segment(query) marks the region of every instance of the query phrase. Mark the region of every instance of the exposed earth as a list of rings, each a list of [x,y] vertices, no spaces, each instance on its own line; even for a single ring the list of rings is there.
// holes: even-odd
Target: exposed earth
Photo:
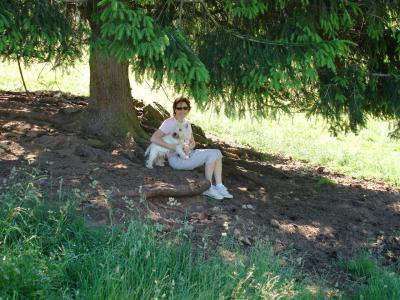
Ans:
[[[157,167],[151,170],[144,167],[143,152],[147,145],[146,141],[106,144],[96,137],[77,132],[76,120],[87,105],[87,98],[55,92],[35,92],[30,100],[24,93],[0,92],[0,182],[10,174],[12,168],[28,165],[42,170],[48,175],[38,177],[37,183],[56,196],[61,181],[64,191],[78,189],[88,197],[80,205],[80,211],[88,220],[97,224],[128,222],[132,218],[145,218],[159,224],[160,232],[166,232],[180,228],[191,232],[194,243],[205,243],[201,238],[206,234],[211,244],[215,244],[226,237],[233,236],[242,247],[251,247],[257,239],[268,238],[274,246],[276,254],[283,253],[304,272],[321,276],[332,284],[339,281],[341,285],[354,280],[338,268],[337,260],[353,258],[363,250],[368,251],[382,263],[399,266],[400,248],[400,191],[386,183],[373,180],[361,180],[333,172],[321,166],[293,160],[289,157],[268,156],[237,145],[228,145],[215,138],[208,139],[208,144],[197,144],[201,147],[219,148],[224,154],[224,172],[225,184],[235,196],[232,200],[214,201],[198,194],[203,178],[203,168],[193,171],[175,171],[168,167]],[[136,100],[135,105],[149,135],[157,124],[146,123],[143,104]],[[186,196],[177,197],[179,191],[185,191]]]

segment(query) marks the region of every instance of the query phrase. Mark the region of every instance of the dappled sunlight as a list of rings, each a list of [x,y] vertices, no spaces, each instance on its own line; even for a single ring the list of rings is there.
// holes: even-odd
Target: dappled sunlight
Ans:
[[[220,252],[220,254],[224,261],[230,263],[234,262],[238,259],[237,258],[235,253],[225,249],[221,249]]]
[[[197,182],[195,179],[191,178],[186,178],[186,182],[190,184],[193,184]]]
[[[173,184],[165,182],[160,182],[160,181],[158,182],[154,182],[153,184],[154,188],[174,188],[175,186]]]
[[[39,155],[39,151],[34,151],[26,154],[25,154],[24,158],[28,161],[29,164],[31,164],[38,160]]]
[[[5,122],[2,126],[3,130],[6,131],[10,131],[12,135],[12,133],[21,134],[25,134],[32,129],[36,127],[35,126],[28,122],[24,121],[8,121],[10,122]]]
[[[293,234],[298,234],[302,236],[308,240],[313,240],[317,237],[320,232],[320,228],[310,225],[299,224],[293,223],[288,223],[290,224],[285,224],[281,225],[282,230],[285,232]]]
[[[399,219],[400,217],[400,199],[398,202],[387,205],[388,208],[392,210],[399,215]]]
[[[112,163],[114,164],[109,164],[109,167],[113,169],[127,169],[129,168],[126,164],[122,163]]]
[[[0,160],[9,160],[9,161],[13,160],[17,160],[21,158],[25,153],[25,148],[18,143],[10,140],[0,140]]]
[[[162,219],[161,214],[159,212],[151,210],[149,210],[148,215],[149,218],[153,221],[158,221]]]
[[[310,241],[315,241],[322,237],[331,239],[335,239],[335,230],[330,226],[319,225],[314,221],[312,225],[308,224],[292,223],[280,224],[280,229],[284,232],[290,234],[297,234]]]

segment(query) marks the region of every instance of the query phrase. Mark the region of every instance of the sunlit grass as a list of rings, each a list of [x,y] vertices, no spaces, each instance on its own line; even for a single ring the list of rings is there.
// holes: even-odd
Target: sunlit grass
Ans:
[[[57,70],[52,70],[52,63],[43,63],[41,64],[35,64],[28,68],[23,66],[23,73],[27,86],[28,90],[34,91],[37,90],[60,90],[64,92],[69,92],[78,95],[89,95],[89,66],[85,63],[78,63],[67,70],[55,69]],[[17,63],[0,63],[0,90],[19,91],[24,91]]]
[[[388,136],[389,130],[387,122],[371,120],[367,129],[361,131],[359,135],[350,133],[346,135],[340,134],[337,138],[330,135],[325,124],[321,121],[313,120],[308,120],[302,115],[297,115],[292,118],[284,117],[277,121],[271,120],[256,121],[246,120],[241,121],[229,119],[223,116],[214,117],[216,113],[202,113],[194,112],[191,116],[191,120],[202,127],[207,132],[212,132],[225,141],[233,141],[249,145],[259,151],[269,153],[280,153],[298,159],[320,164],[345,174],[362,178],[375,178],[384,180],[400,187],[400,141],[391,140]]]
[[[89,65],[85,62],[79,62],[65,70],[58,69],[52,70],[53,65],[50,63],[35,64],[29,67],[23,67],[23,73],[28,89],[32,91],[39,90],[48,90],[68,92],[76,95],[89,96]],[[0,62],[0,90],[20,91],[24,91],[17,63],[12,63]],[[155,101],[159,99],[166,100],[165,94],[162,90],[158,91],[152,90],[150,82],[145,82],[141,84],[136,83],[132,75],[130,79],[132,89],[132,93],[135,98],[147,101]]]
[[[358,135],[350,134],[334,137],[330,135],[324,122],[316,119],[307,120],[304,115],[296,115],[292,118],[285,115],[278,120],[233,120],[212,111],[201,112],[194,108],[190,114],[190,119],[209,133],[219,136],[222,140],[248,144],[256,150],[266,153],[278,153],[295,158],[323,165],[333,170],[361,178],[376,178],[400,187],[400,141],[388,139],[389,127],[388,122],[370,120],[367,129],[362,130]],[[80,63],[63,73],[59,71],[55,72],[51,70],[51,64],[36,64],[32,68],[24,69],[24,73],[29,90],[60,90],[80,95],[88,95],[89,89],[89,71],[87,63]],[[147,82],[138,85],[131,76],[132,93],[135,98],[142,99],[147,103],[158,101],[170,111],[175,94],[170,89],[155,91],[151,90],[151,84]],[[7,90],[22,91],[23,87],[19,76],[17,64],[0,63],[0,89]]]

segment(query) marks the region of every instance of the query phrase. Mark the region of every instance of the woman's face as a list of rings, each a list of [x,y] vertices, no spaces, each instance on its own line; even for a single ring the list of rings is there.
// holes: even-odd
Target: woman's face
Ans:
[[[182,101],[176,105],[175,112],[177,117],[184,118],[188,113],[190,109],[190,108],[186,102]]]

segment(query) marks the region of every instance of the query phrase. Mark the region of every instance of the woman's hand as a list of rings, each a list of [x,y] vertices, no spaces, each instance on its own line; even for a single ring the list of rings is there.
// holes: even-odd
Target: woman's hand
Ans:
[[[191,152],[191,148],[189,143],[185,142],[184,145],[183,149],[186,155],[189,155]]]

